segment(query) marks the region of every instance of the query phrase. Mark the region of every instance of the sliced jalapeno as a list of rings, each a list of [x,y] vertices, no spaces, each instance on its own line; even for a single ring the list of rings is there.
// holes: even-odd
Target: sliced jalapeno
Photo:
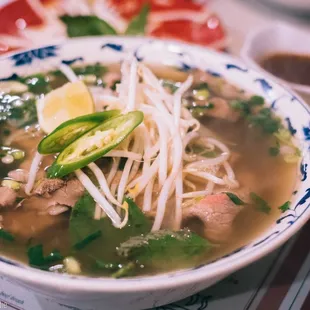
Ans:
[[[70,120],[63,123],[59,126],[51,133],[42,140],[38,146],[38,152],[42,154],[52,154],[60,152],[63,150],[74,141],[93,128],[97,126],[106,120],[112,117],[116,116],[120,114],[120,110],[112,110],[81,116]]]
[[[143,112],[135,111],[127,114],[114,117],[95,127],[76,140],[64,149],[59,155],[56,160],[47,172],[49,178],[60,178],[76,170],[84,167],[100,158],[105,154],[119,145],[143,120]]]

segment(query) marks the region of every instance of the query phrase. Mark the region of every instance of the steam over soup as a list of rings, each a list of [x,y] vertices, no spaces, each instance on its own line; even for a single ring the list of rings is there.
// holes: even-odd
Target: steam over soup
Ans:
[[[290,133],[266,105],[263,98],[249,93],[230,84],[222,79],[197,70],[187,73],[160,67],[152,69],[133,60],[119,65],[105,66],[99,64],[71,67],[63,65],[58,70],[0,82],[1,122],[0,253],[29,264],[34,267],[53,272],[119,277],[151,274],[194,266],[216,259],[248,243],[272,223],[279,213],[290,208],[289,198],[294,189],[300,152],[293,142]]]

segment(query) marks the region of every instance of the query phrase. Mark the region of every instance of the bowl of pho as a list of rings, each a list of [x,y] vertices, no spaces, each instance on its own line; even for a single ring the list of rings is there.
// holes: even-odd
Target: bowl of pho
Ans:
[[[81,309],[144,309],[169,303],[198,292],[277,248],[298,231],[309,218],[310,180],[308,176],[310,137],[310,109],[298,96],[263,74],[250,69],[233,57],[195,46],[173,42],[139,38],[103,37],[70,40],[58,45],[51,45],[4,56],[0,60],[0,137],[1,141],[0,176],[0,274],[34,291],[38,296],[59,301],[64,305]]]

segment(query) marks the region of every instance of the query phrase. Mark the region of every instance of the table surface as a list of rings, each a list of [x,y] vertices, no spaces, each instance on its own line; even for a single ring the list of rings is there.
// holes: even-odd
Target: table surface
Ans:
[[[174,304],[157,308],[152,310],[201,310],[205,309],[216,310],[239,310],[243,309],[274,310],[278,309],[282,310],[295,309],[310,310],[310,248],[309,244],[310,226],[310,221],[302,231],[281,248],[259,261],[243,269],[210,288],[196,295]],[[277,19],[295,24],[298,27],[306,29],[310,32],[310,20],[302,20],[266,6],[259,0],[209,0],[209,7],[216,12],[224,22],[231,40],[230,45],[231,52],[238,55],[248,31],[273,22]],[[47,306],[48,301],[43,302],[35,299],[30,292],[16,286],[6,279],[0,277],[0,308],[15,309],[44,310],[48,308],[58,310],[56,304]]]

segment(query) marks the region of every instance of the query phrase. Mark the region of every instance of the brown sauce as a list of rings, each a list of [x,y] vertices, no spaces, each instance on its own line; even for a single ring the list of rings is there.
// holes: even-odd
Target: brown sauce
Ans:
[[[274,75],[280,78],[292,83],[306,85],[310,86],[310,55],[303,55],[283,53],[276,53],[265,56],[260,62],[262,67]]]

